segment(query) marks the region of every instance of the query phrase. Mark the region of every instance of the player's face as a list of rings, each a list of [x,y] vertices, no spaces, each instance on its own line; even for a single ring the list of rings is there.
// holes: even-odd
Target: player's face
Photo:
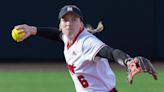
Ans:
[[[72,38],[73,39],[77,34],[80,30],[82,27],[83,29],[83,22],[81,21],[79,16],[75,15],[76,14],[69,12],[71,13],[68,13],[62,17],[60,21],[60,25],[59,25],[61,30],[63,33],[64,34],[69,38]]]

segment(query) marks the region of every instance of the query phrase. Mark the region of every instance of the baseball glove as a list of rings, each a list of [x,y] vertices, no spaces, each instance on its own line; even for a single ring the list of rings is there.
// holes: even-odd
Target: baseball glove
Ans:
[[[129,83],[132,84],[134,76],[137,74],[141,72],[145,72],[151,74],[156,81],[157,79],[157,74],[156,70],[152,64],[151,64],[150,60],[147,59],[143,57],[139,56],[138,56],[134,58],[129,58],[125,60],[126,65],[127,63],[128,78]]]

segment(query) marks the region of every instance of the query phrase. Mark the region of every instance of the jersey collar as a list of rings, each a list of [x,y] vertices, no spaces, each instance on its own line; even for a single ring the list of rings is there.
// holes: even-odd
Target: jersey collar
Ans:
[[[67,49],[69,49],[75,42],[80,34],[83,32],[84,28],[83,29],[79,31],[73,40],[72,44],[67,43]]]

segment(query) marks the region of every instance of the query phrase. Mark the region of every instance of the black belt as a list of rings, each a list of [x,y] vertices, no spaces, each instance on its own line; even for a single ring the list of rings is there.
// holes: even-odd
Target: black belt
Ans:
[[[113,88],[113,89],[108,92],[117,92],[116,88]]]

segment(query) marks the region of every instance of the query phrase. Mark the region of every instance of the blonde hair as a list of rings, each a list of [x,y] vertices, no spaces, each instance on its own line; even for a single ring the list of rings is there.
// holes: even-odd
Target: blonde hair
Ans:
[[[99,22],[96,29],[95,29],[89,24],[86,25],[86,27],[87,31],[93,34],[98,32],[102,32],[104,28],[103,23],[102,25],[102,21],[99,21]]]
[[[95,29],[89,24],[87,24],[85,28],[87,29],[87,31],[93,34],[98,32],[102,32],[104,28],[103,23],[102,25],[102,21],[99,21],[96,29]],[[61,31],[60,24],[59,22],[59,31]]]

